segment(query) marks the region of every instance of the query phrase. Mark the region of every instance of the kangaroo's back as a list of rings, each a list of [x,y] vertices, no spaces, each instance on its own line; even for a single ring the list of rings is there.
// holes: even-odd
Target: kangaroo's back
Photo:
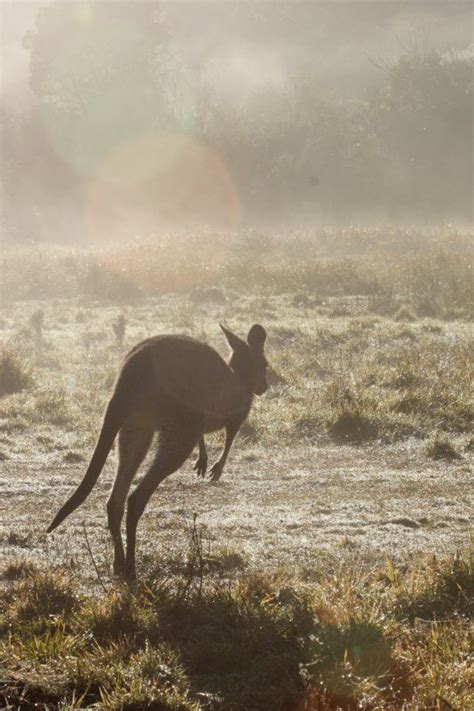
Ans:
[[[241,406],[239,389],[236,383],[234,374],[229,366],[213,348],[187,336],[165,335],[149,339],[137,345],[127,356],[126,364],[135,362],[134,372],[141,372],[143,380],[147,385],[146,389],[147,395],[153,403],[160,404],[161,408],[168,406],[177,406],[211,416],[223,416]]]

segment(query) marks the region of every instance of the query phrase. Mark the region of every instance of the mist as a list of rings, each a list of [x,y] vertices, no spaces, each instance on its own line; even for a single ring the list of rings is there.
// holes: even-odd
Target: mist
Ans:
[[[279,230],[356,224],[415,224],[423,227],[472,224],[473,50],[472,3],[404,2],[123,2],[55,2],[8,2],[2,3],[1,232],[4,242],[46,241],[87,243],[109,239],[149,238],[161,230],[215,228],[232,230],[255,226]]]
[[[1,2],[0,97],[0,695],[5,709],[159,709],[163,711],[339,711],[343,709],[474,709],[472,664],[474,460],[472,366],[474,349],[473,110],[473,0],[332,0],[50,0]]]

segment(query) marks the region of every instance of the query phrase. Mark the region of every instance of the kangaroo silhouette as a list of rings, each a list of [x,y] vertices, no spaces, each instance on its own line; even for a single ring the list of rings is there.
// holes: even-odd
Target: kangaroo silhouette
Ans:
[[[85,501],[98,479],[115,438],[119,433],[119,461],[117,473],[107,505],[108,525],[114,544],[114,573],[129,580],[136,577],[135,549],[137,524],[151,496],[161,481],[179,469],[199,444],[199,455],[194,467],[200,477],[205,477],[208,462],[204,434],[226,428],[225,444],[221,455],[210,471],[210,479],[215,482],[221,477],[233,441],[241,425],[249,413],[254,395],[261,395],[267,390],[266,371],[268,366],[264,353],[266,331],[259,323],[251,326],[246,342],[221,325],[232,352],[228,363],[211,347],[192,338],[178,335],[162,335],[145,340],[133,348],[126,357],[107,408],[96,446],[83,480],[58,513],[47,530],[51,532],[71,513]],[[149,448],[155,431],[159,433],[155,456],[144,477],[127,498],[131,483]],[[125,554],[120,532],[127,499],[126,530],[127,549]]]

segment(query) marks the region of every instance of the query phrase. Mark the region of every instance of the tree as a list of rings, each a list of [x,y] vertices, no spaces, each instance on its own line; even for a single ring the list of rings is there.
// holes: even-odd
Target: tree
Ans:
[[[65,3],[59,0],[39,10],[36,23],[36,31],[28,34],[24,44],[30,49],[31,87],[37,98],[42,121],[54,151],[73,165],[80,174],[86,176],[93,174],[104,159],[116,147],[155,129],[167,130],[176,125],[176,75],[178,71],[175,53],[161,28],[157,2],[121,3],[87,2]]]
[[[419,216],[440,215],[472,219],[472,193],[473,183],[471,154],[473,117],[473,56],[468,54],[432,52],[424,54],[414,51],[385,67],[386,82],[372,104],[375,130],[385,157],[390,164],[394,186],[402,207],[408,203],[419,208]]]

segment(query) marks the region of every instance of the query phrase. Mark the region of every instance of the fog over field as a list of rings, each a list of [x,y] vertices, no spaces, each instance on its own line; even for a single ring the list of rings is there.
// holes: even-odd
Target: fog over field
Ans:
[[[65,243],[148,236],[159,230],[209,226],[230,229],[250,226],[308,228],[333,225],[393,223],[426,227],[453,224],[463,228],[472,224],[472,64],[473,60],[472,5],[468,2],[62,2],[6,2],[1,5],[2,23],[2,239],[9,241],[51,240]]]
[[[472,625],[474,609],[473,484],[474,432],[473,25],[472,1],[363,2],[58,0],[31,2],[1,1],[0,228],[0,707],[6,711],[99,709],[105,711],[439,711],[474,709]]]

